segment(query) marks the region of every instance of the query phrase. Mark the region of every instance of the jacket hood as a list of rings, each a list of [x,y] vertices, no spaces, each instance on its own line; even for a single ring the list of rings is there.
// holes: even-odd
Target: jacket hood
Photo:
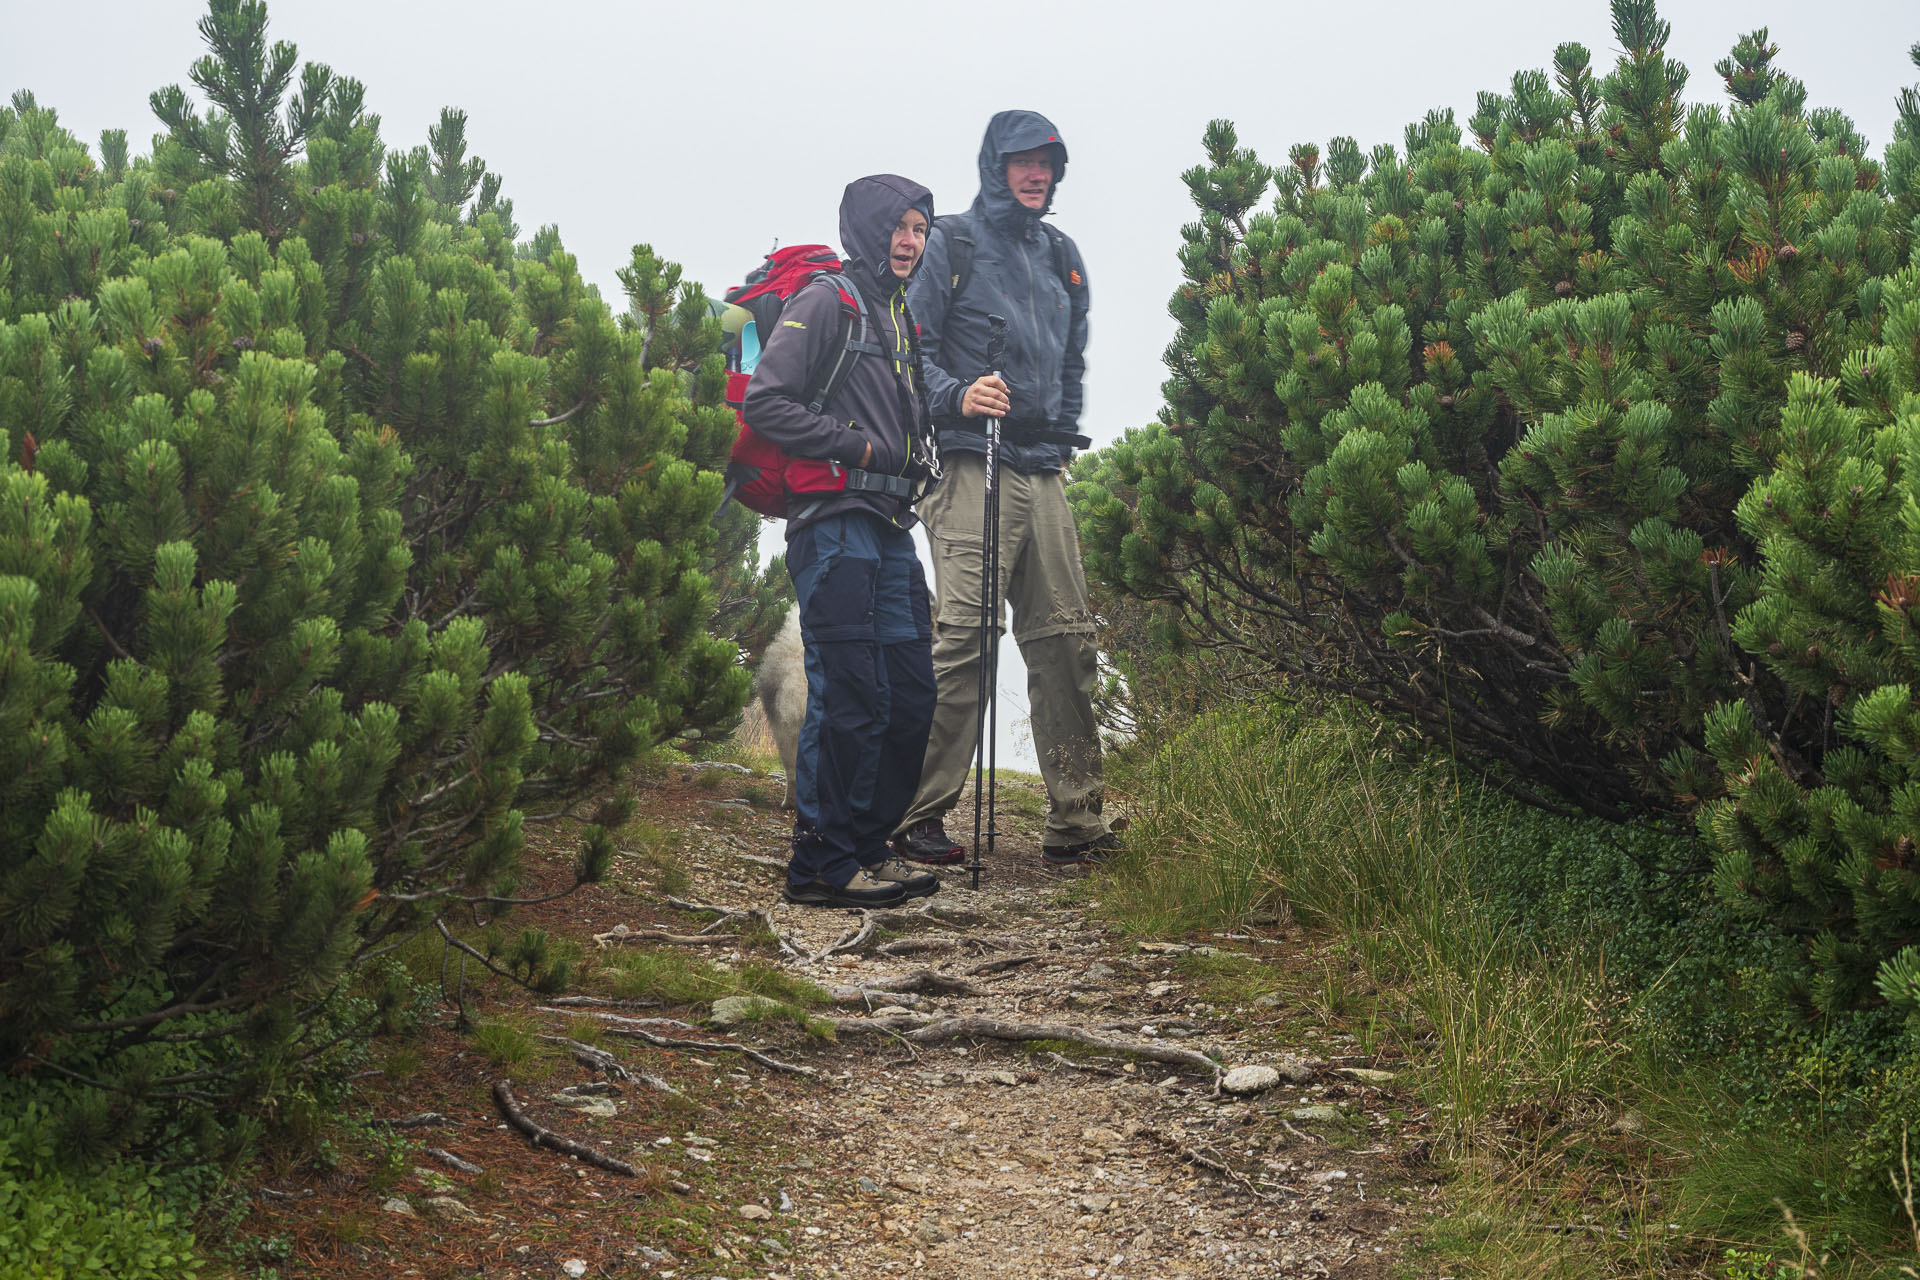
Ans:
[[[901,217],[910,209],[918,208],[931,224],[934,216],[932,197],[928,188],[898,175],[884,174],[860,178],[847,185],[840,207],[840,239],[846,258],[845,269],[861,289],[877,291],[877,298],[887,298],[904,283],[893,275],[890,265],[891,236]]]
[[[998,112],[988,124],[979,155],[980,205],[990,221],[1010,231],[1024,232],[1049,211],[1067,166],[1067,150],[1054,124],[1037,112],[1016,109]],[[1006,158],[1016,153],[1045,146],[1054,152],[1054,180],[1043,208],[1036,213],[1016,201],[1006,181]]]

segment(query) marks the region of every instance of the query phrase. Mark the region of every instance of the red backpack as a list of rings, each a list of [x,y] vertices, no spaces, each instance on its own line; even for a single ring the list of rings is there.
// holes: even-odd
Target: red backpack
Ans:
[[[726,399],[740,421],[730,456],[722,505],[730,498],[764,516],[783,518],[789,514],[791,496],[833,494],[852,488],[913,499],[914,484],[904,477],[868,472],[826,460],[793,458],[748,426],[742,410],[753,370],[741,367],[757,354],[729,348]],[[763,339],[774,332],[786,300],[814,279],[834,275],[841,304],[839,354],[808,400],[809,412],[822,413],[862,354],[886,355],[873,334],[857,291],[843,275],[840,259],[825,245],[796,245],[774,251],[741,285],[725,294],[725,302],[742,306],[752,314],[755,333]]]

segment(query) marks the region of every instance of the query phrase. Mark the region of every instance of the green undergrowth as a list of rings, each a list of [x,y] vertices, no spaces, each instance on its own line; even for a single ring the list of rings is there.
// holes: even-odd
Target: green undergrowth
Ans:
[[[1100,909],[1139,935],[1216,931],[1275,921],[1305,927],[1317,964],[1256,966],[1226,957],[1187,957],[1181,964],[1215,999],[1243,1004],[1292,983],[1291,998],[1404,1062],[1434,1118],[1458,1210],[1429,1236],[1431,1250],[1458,1275],[1763,1275],[1900,1276],[1920,1258],[1920,1237],[1904,1204],[1903,1131],[1920,1116],[1920,1048],[1893,1015],[1873,1009],[1815,1018],[1773,979],[1783,941],[1738,930],[1702,886],[1700,852],[1684,834],[1549,816],[1495,796],[1350,708],[1313,714],[1272,705],[1204,716],[1162,742],[1136,745],[1109,765],[1114,786],[1135,798],[1130,854],[1099,881]]]
[[[120,1280],[169,1280],[198,1272],[194,1237],[187,1223],[170,1202],[191,1203],[200,1190],[189,1186],[191,1172],[168,1177],[131,1161],[118,1161],[78,1171],[58,1156],[56,1130],[49,1104],[58,1090],[16,1082],[0,1093],[0,1280],[38,1280],[42,1277],[110,1276]]]

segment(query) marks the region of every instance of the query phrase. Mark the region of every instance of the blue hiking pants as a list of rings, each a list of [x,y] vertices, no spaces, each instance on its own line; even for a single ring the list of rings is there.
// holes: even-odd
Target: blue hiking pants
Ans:
[[[929,595],[911,535],[873,514],[852,510],[804,525],[789,538],[786,560],[800,610],[809,701],[798,744],[794,793],[797,810],[788,879],[796,886],[817,879],[841,888],[864,866],[876,865],[891,856],[887,843],[917,789],[935,705]]]

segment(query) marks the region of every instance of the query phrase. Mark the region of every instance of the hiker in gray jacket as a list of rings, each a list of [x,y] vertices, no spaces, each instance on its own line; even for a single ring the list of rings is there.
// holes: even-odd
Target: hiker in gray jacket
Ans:
[[[921,330],[923,365],[945,471],[944,483],[918,507],[933,546],[938,628],[933,659],[939,698],[918,792],[893,843],[901,857],[936,865],[960,862],[967,852],[944,831],[944,816],[957,802],[976,749],[982,594],[986,416],[1001,417],[999,598],[1010,604],[1014,637],[1028,668],[1033,740],[1050,801],[1041,843],[1045,862],[1056,866],[1098,861],[1121,848],[1104,819],[1101,750],[1091,701],[1098,675],[1094,631],[1075,525],[1064,495],[1064,471],[1073,449],[1091,443],[1080,432],[1088,301],[1085,266],[1073,241],[1044,221],[1065,170],[1068,154],[1055,126],[1038,113],[1013,109],[992,117],[978,157],[980,191],[968,212],[936,221],[908,298]],[[1005,316],[1008,333],[999,377],[990,376],[987,361],[988,315]]]
[[[876,175],[848,184],[839,212],[845,274],[820,274],[789,297],[761,353],[741,409],[748,426],[792,457],[829,462],[846,483],[839,491],[794,493],[789,500],[787,564],[800,613],[808,693],[792,784],[796,813],[785,898],[795,904],[825,907],[883,906],[938,891],[937,878],[896,858],[887,844],[916,788],[934,701],[928,593],[909,530],[915,519],[911,500],[936,463],[921,407],[913,322],[906,305],[906,283],[921,260],[933,203],[927,188],[894,175]],[[848,356],[853,365],[816,407],[834,363]]]

